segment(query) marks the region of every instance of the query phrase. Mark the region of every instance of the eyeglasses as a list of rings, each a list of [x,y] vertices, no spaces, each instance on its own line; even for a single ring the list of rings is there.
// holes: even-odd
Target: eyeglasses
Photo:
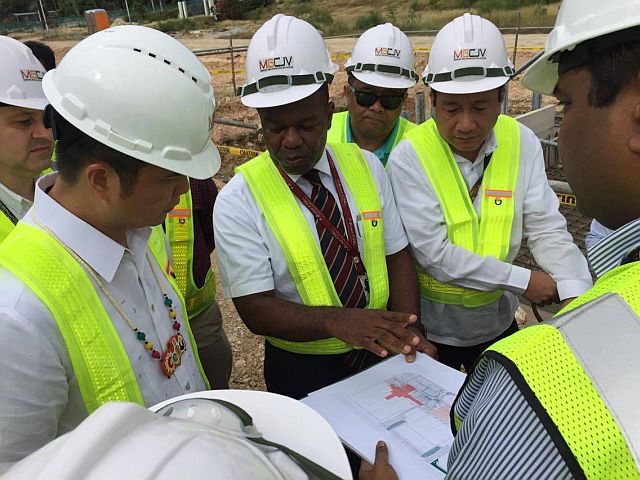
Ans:
[[[357,90],[349,84],[350,92],[355,95],[358,105],[365,107],[369,107],[373,105],[378,101],[386,110],[394,110],[400,107],[404,99],[404,94],[388,95],[379,95],[369,92]]]

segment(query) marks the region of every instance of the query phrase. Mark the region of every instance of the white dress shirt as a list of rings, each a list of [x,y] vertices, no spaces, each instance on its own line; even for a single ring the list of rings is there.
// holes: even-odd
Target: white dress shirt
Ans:
[[[527,289],[531,271],[513,264],[524,238],[538,264],[556,280],[560,299],[575,297],[589,289],[592,283],[586,260],[567,231],[566,220],[558,211],[558,199],[548,184],[539,140],[530,129],[521,124],[520,160],[515,197],[515,210],[507,259],[503,261],[491,256],[483,257],[450,242],[447,236],[447,229],[438,198],[413,147],[408,140],[402,140],[391,153],[388,168],[388,173],[395,195],[396,203],[418,266],[438,280],[463,287],[486,291],[502,289],[506,293],[493,303],[475,309],[443,304],[421,299],[421,318],[431,340],[453,346],[471,346],[492,340],[508,328],[514,317],[518,304],[517,296]],[[492,131],[473,163],[457,154],[453,155],[469,190],[483,173],[484,157],[497,148],[495,135]],[[482,196],[478,194],[473,203],[479,220]]]
[[[65,343],[54,319],[45,305],[25,285],[6,269],[0,269],[0,382],[0,473],[16,461],[78,425],[87,415]],[[40,229],[34,221],[34,216],[92,267],[133,322],[161,352],[165,351],[167,339],[175,333],[165,305],[162,290],[173,298],[178,320],[186,331],[182,312],[179,303],[161,269],[152,258],[153,268],[147,260],[147,244],[151,229],[143,228],[127,232],[128,249],[112,240],[65,209],[44,192],[54,183],[57,173],[42,178],[37,182],[34,205],[23,221]],[[181,365],[169,379],[161,373],[159,361],[153,358],[99,288],[95,289],[115,327],[129,358],[146,406],[150,406],[175,396],[204,389],[205,385],[196,365],[195,358],[188,341]],[[155,269],[161,284],[160,288],[151,269]]]
[[[33,204],[33,202],[25,198],[14,192],[1,183],[0,184],[0,199],[19,221],[22,219]]]
[[[297,303],[302,303],[294,282],[289,272],[284,255],[261,210],[255,200],[242,174],[236,174],[219,194],[214,207],[214,227],[219,271],[225,296],[231,298],[275,290],[277,297]],[[384,168],[376,156],[369,152],[363,151],[368,163],[381,200],[386,254],[390,255],[398,252],[407,246],[407,239],[402,226]],[[334,196],[339,207],[338,199],[325,152],[313,168],[319,170],[322,183]],[[355,224],[359,250],[363,252],[362,230],[358,218],[358,210],[344,177],[339,173]],[[303,214],[314,236],[318,239],[314,215],[296,198]],[[307,195],[311,195],[312,185],[299,175],[289,175]],[[338,172],[339,166],[332,153]]]

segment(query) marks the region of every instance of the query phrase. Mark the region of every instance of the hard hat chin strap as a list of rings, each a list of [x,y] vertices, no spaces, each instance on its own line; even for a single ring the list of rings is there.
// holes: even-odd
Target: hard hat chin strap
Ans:
[[[335,75],[319,71],[314,74],[290,75],[277,75],[261,78],[256,82],[237,88],[236,95],[241,97],[260,92],[263,89],[267,87],[279,85],[288,86],[297,86],[326,83],[331,84]]]
[[[285,446],[265,439],[261,436],[254,436],[248,435],[243,438],[260,445],[276,448],[290,456],[293,459],[308,472],[312,474],[319,479],[336,480],[340,480],[338,476],[304,456]],[[218,399],[208,399],[211,401],[219,404],[233,412],[240,420],[243,426],[249,430],[255,430],[252,417],[242,408],[232,403]]]

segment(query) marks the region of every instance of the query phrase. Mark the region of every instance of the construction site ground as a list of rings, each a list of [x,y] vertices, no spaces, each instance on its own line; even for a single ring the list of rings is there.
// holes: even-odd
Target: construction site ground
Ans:
[[[224,325],[233,349],[234,365],[231,381],[232,388],[249,389],[264,389],[262,366],[264,348],[262,338],[252,334],[240,320],[232,302],[224,298],[218,279],[218,298],[224,317]],[[232,59],[230,53],[200,56],[201,60],[211,72],[217,102],[216,117],[259,125],[259,119],[255,110],[244,107],[234,93],[234,86],[241,86],[244,82],[245,52],[235,52]],[[259,130],[216,124],[213,135],[215,144],[253,150],[265,150]],[[200,31],[176,35],[177,39],[193,50],[229,47],[230,41],[218,32]],[[510,83],[508,113],[513,116],[531,111],[532,94],[520,85],[517,77]],[[521,34],[518,38],[516,69],[528,61],[543,47],[546,36],[541,34]],[[584,238],[591,220],[581,215],[575,207],[561,206],[561,211],[566,217],[575,241],[584,251]],[[251,157],[223,153],[222,167],[214,178],[219,188],[223,188],[227,181],[233,176],[234,168]],[[342,67],[355,43],[355,38],[327,39],[328,47],[335,62]],[[426,64],[433,36],[410,36],[416,53],[416,70],[421,73]],[[341,67],[329,90],[338,111],[346,109],[346,102],[341,93],[346,82],[346,75]],[[58,61],[78,40],[43,39],[54,49]],[[410,119],[415,120],[415,93],[419,91],[427,92],[421,83],[411,90],[404,107]],[[535,268],[535,262],[524,245],[517,260],[519,264]],[[525,305],[525,309],[517,315],[520,323],[535,323],[531,309]],[[564,180],[561,164],[548,169],[548,176],[553,179]],[[512,53],[515,42],[515,35],[505,35],[507,47]],[[233,39],[234,47],[246,46],[249,41],[245,39]],[[553,104],[556,100],[543,96],[543,105]],[[19,39],[38,38],[31,35],[23,35]],[[426,111],[429,112],[429,99],[426,93]],[[213,269],[217,270],[213,254]],[[544,317],[550,316],[550,312],[543,312]]]

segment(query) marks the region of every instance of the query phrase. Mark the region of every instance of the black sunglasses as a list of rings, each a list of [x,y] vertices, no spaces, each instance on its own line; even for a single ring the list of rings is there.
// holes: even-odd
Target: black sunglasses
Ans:
[[[376,103],[379,100],[384,109],[390,110],[394,110],[400,107],[404,99],[404,94],[397,95],[379,95],[369,92],[357,90],[349,84],[349,91],[355,95],[358,105],[365,107],[369,107]]]

